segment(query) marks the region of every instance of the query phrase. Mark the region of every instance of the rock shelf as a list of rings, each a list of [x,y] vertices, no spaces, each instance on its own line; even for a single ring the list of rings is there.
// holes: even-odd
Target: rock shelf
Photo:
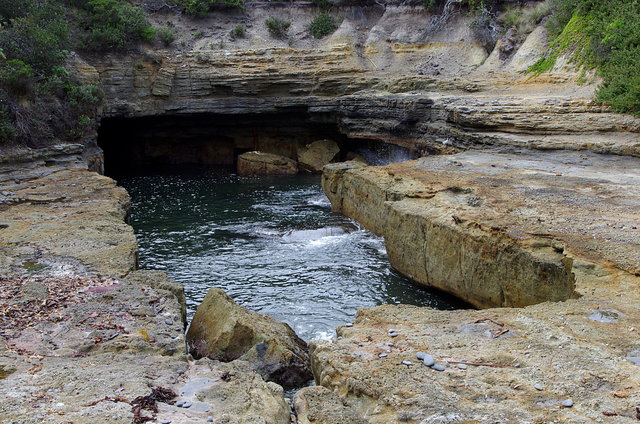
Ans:
[[[459,154],[429,157],[382,167],[364,167],[350,163],[326,165],[322,184],[335,210],[345,213],[383,236],[392,265],[419,283],[449,291],[478,306],[492,309],[448,312],[405,306],[386,306],[360,310],[353,325],[340,327],[334,341],[316,341],[311,344],[312,365],[317,383],[340,395],[345,408],[356,410],[371,423],[406,422],[598,422],[616,417],[617,422],[636,422],[640,382],[637,364],[629,359],[638,346],[640,288],[640,202],[638,160],[632,157],[606,156],[586,152],[470,151]],[[401,362],[415,359],[417,351],[429,354],[446,367],[439,374],[425,366],[404,367]],[[398,332],[390,347],[389,327]],[[501,306],[519,306],[523,308],[494,308]],[[311,413],[322,414],[320,407]],[[334,401],[327,395],[327,405]]]

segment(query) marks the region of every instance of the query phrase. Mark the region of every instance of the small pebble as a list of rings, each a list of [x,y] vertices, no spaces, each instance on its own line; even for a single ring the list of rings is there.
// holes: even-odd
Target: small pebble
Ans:
[[[572,399],[567,399],[562,402],[562,406],[565,407],[569,408],[573,406],[574,404]]]
[[[173,323],[174,323],[172,319],[168,318],[166,319],[165,320],[165,324],[169,325],[173,325]]]
[[[436,364],[431,367],[431,368],[436,371],[444,371],[445,369],[446,368],[442,365],[440,364]]]
[[[411,366],[414,364],[410,361],[405,360],[403,361],[402,362],[403,365]]]
[[[391,347],[395,346],[395,344],[390,342],[385,344],[390,347]]]
[[[423,361],[424,365],[431,367],[432,366],[435,364],[435,360],[432,355],[426,354],[424,355]]]
[[[386,353],[383,353],[379,354],[380,359],[381,358],[384,358],[388,356],[388,354]]]
[[[352,323],[348,323],[343,326],[347,327],[353,327],[353,324]]]
[[[160,423],[163,424],[171,424],[172,421],[170,420],[161,420]]]
[[[390,337],[396,337],[399,335],[396,333],[390,333],[390,335],[389,333]]]
[[[207,418],[207,422],[213,422],[213,418],[212,416],[208,416]]]
[[[388,333],[397,333],[397,330],[395,329],[390,329],[389,328]]]
[[[177,374],[182,375],[186,372],[183,370],[179,370],[178,369]]]
[[[465,370],[469,367],[465,364],[458,364],[458,368],[464,370]]]
[[[427,354],[424,352],[417,352],[416,355],[417,359],[424,360],[424,358],[425,358]]]
[[[535,384],[534,387],[536,390],[541,391],[543,390],[543,386],[539,384]]]
[[[183,404],[183,408],[188,408],[192,406],[192,403],[187,402]]]
[[[363,343],[358,343],[358,346],[361,347],[363,346]]]
[[[181,407],[184,405],[185,401],[178,401],[174,404],[176,405],[174,406]]]

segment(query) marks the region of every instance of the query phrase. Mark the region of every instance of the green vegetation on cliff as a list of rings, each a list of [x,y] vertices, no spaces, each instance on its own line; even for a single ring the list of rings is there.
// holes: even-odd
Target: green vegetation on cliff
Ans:
[[[547,24],[552,39],[550,54],[534,65],[531,70],[535,72],[543,72],[551,68],[559,54],[570,54],[575,63],[586,68],[597,68],[604,81],[598,92],[598,99],[611,105],[615,111],[640,115],[640,0],[610,0],[606,2],[595,0],[552,0],[553,13]]]
[[[68,67],[69,51],[76,50],[94,53],[125,50],[135,46],[142,41],[152,41],[155,37],[155,30],[148,22],[141,8],[125,0],[3,0],[0,4],[0,144],[12,140],[20,144],[36,147],[48,144],[56,140],[67,140],[82,137],[101,102],[102,94],[97,87],[82,85]]]

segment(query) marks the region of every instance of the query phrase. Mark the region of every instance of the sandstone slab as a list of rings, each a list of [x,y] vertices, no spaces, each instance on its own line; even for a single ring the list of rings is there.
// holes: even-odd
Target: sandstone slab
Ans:
[[[374,232],[383,235],[391,263],[397,269],[419,283],[448,291],[480,307],[501,306],[521,306],[551,300],[566,300],[584,292],[575,282],[574,263],[588,261],[636,274],[640,263],[638,189],[637,159],[587,153],[522,151],[517,153],[469,152],[457,155],[432,157],[381,167],[343,169],[338,165],[326,167],[322,184],[335,209],[352,217]]]
[[[283,156],[255,151],[244,153],[238,156],[237,169],[238,174],[243,175],[290,175],[298,173],[297,163],[293,160]]]
[[[298,150],[298,160],[300,167],[311,172],[320,173],[325,165],[333,161],[336,156],[340,151],[339,145],[331,140],[317,140],[303,147]]]
[[[195,314],[187,334],[187,339],[190,353],[197,358],[207,357],[218,360],[229,361],[240,359],[251,363],[255,369],[268,381],[273,381],[287,388],[298,386],[309,381],[311,377],[307,346],[288,325],[277,321],[269,316],[259,314],[236,304],[226,293],[216,288],[211,288]]]

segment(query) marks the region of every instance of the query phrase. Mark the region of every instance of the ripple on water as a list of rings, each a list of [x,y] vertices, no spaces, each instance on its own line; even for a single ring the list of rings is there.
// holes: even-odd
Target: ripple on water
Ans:
[[[322,192],[318,176],[247,178],[209,173],[186,175],[161,175],[123,178],[118,180],[132,195],[133,203],[130,221],[136,231],[140,248],[140,262],[142,268],[163,270],[185,287],[190,318],[210,287],[222,288],[240,304],[288,323],[304,339],[333,337],[335,327],[353,320],[357,307],[402,303],[448,309],[453,305],[440,296],[417,288],[389,267],[383,241],[344,216],[331,212],[330,204]]]

